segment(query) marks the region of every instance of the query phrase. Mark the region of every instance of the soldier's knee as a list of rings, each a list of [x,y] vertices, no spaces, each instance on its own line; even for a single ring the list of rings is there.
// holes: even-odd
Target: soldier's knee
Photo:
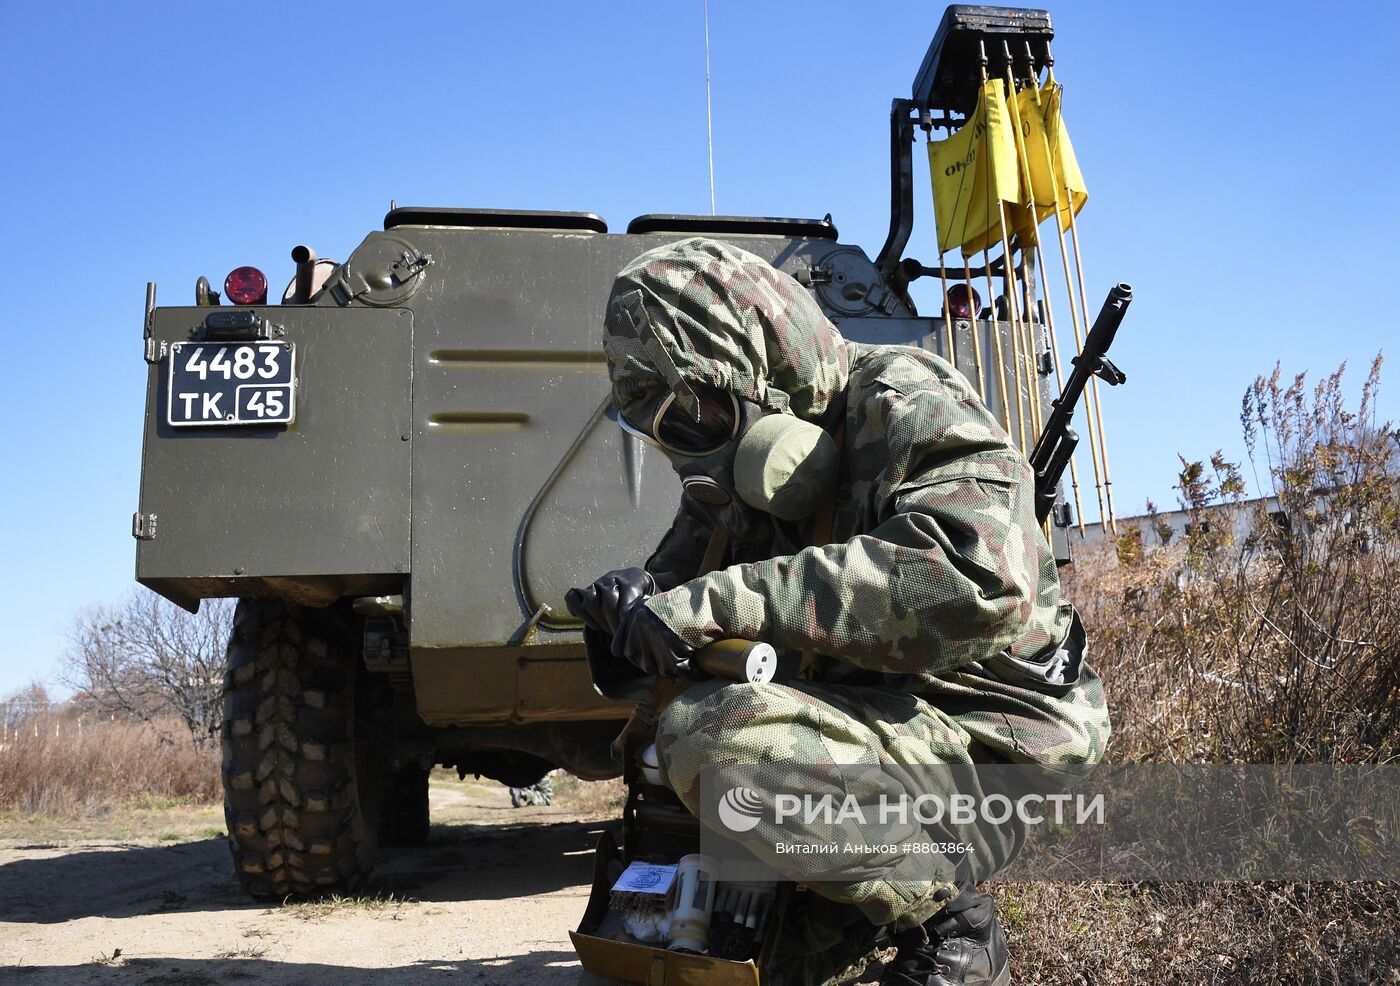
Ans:
[[[755,708],[753,692],[765,686],[716,680],[699,684],[683,692],[670,703],[658,720],[657,747],[661,770],[677,793],[693,784],[700,765],[718,762],[743,762],[744,732],[747,721],[741,710]]]
[[[667,706],[659,719],[659,728],[666,730],[685,731],[694,720],[698,712],[714,694],[723,688],[727,683],[717,678],[694,685],[677,695]]]
[[[666,752],[700,739],[707,726],[713,724],[714,714],[723,699],[721,693],[728,689],[742,686],[716,679],[693,686],[673,699],[658,719],[657,738],[658,750],[665,756]]]

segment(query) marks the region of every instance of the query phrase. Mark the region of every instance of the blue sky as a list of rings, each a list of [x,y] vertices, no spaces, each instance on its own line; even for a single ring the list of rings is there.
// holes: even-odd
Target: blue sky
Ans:
[[[341,260],[381,221],[391,198],[399,203],[597,211],[618,231],[639,213],[709,211],[701,3],[371,4],[25,4],[0,0],[1,190],[6,227],[0,258],[11,298],[0,317],[7,366],[0,394],[9,465],[0,500],[6,520],[0,593],[11,616],[0,640],[0,694],[54,672],[72,613],[131,588],[144,378],[140,339],[144,282],[157,281],[162,303],[189,304],[199,274],[218,282],[238,264],[260,265],[279,289],[291,273],[288,249],[298,242]],[[1239,399],[1248,382],[1274,365],[1320,373],[1348,360],[1355,385],[1374,354],[1394,337],[1397,132],[1391,122],[1400,8],[1392,4],[1237,3],[1057,3],[1051,7],[1066,116],[1091,193],[1081,228],[1092,307],[1114,280],[1131,281],[1137,295],[1114,354],[1131,379],[1105,405],[1119,512],[1138,512],[1148,497],[1172,505],[1177,451],[1199,459],[1218,447],[1240,458]],[[906,93],[943,9],[929,2],[788,4],[711,0],[715,186],[720,213],[819,217],[831,211],[845,241],[877,251],[888,225],[888,100]],[[911,255],[932,261],[930,203],[921,174]],[[1399,386],[1382,392],[1381,415],[1400,418]]]

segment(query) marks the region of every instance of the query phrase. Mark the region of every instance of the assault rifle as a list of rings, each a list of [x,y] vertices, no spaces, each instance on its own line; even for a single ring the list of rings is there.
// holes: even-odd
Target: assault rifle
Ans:
[[[1043,524],[1054,506],[1060,481],[1079,439],[1070,424],[1075,408],[1092,376],[1098,376],[1112,387],[1125,382],[1126,376],[1105,357],[1131,301],[1131,287],[1124,282],[1113,287],[1087,336],[1081,353],[1072,360],[1073,369],[1061,395],[1052,402],[1052,412],[1029,458],[1035,477],[1035,509],[1037,520]]]

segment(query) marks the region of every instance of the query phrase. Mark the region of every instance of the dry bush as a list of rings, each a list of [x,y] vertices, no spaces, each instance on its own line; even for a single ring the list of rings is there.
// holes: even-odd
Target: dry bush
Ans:
[[[1266,984],[1270,986],[1341,984],[1360,986],[1400,983],[1400,924],[1400,889],[1392,885],[1320,883],[1239,883],[1162,885],[1157,887],[1104,884],[990,884],[1007,937],[1016,984],[1132,984],[1136,986],[1187,986],[1191,984]]]
[[[1384,763],[1400,754],[1400,450],[1394,427],[1373,417],[1381,362],[1377,357],[1363,386],[1358,412],[1345,409],[1341,369],[1310,388],[1301,374],[1285,386],[1278,371],[1258,379],[1245,395],[1242,418],[1255,482],[1279,509],[1245,504],[1243,474],[1218,453],[1206,463],[1182,460],[1179,491],[1192,522],[1188,536],[1174,540],[1162,524],[1151,537],[1131,536],[1079,555],[1064,580],[1091,633],[1091,661],[1104,678],[1114,724],[1108,759],[1120,762],[1271,763]],[[1242,883],[1108,884],[1004,883],[996,889],[1019,983],[1400,983],[1400,885],[1371,883]]]
[[[1246,394],[1242,421],[1256,479],[1277,502],[1278,511],[1244,504],[1241,471],[1218,454],[1205,463],[1182,460],[1179,491],[1191,518],[1191,532],[1179,542],[1152,547],[1121,541],[1114,551],[1085,552],[1066,581],[1092,635],[1093,662],[1105,679],[1115,722],[1111,758],[1121,761],[1292,763],[1385,763],[1400,753],[1400,480],[1395,430],[1373,418],[1381,362],[1378,356],[1363,386],[1359,412],[1349,413],[1342,398],[1342,369],[1310,389],[1302,374],[1285,388],[1278,375],[1258,379]]]
[[[47,815],[91,813],[134,801],[182,800],[208,802],[221,797],[217,751],[198,750],[185,730],[165,724],[113,721],[86,721],[53,713],[30,716],[9,728],[0,750],[0,809]]]
[[[591,815],[599,814],[620,817],[627,795],[626,786],[621,778],[599,781],[584,781],[562,772],[555,780],[555,794],[554,805]]]

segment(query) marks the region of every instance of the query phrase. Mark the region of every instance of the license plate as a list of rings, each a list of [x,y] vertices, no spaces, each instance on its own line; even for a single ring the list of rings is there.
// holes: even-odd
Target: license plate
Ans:
[[[292,344],[283,342],[227,343],[180,342],[171,344],[168,357],[170,369],[167,420],[171,426],[222,426],[290,423],[294,420],[296,389]]]

